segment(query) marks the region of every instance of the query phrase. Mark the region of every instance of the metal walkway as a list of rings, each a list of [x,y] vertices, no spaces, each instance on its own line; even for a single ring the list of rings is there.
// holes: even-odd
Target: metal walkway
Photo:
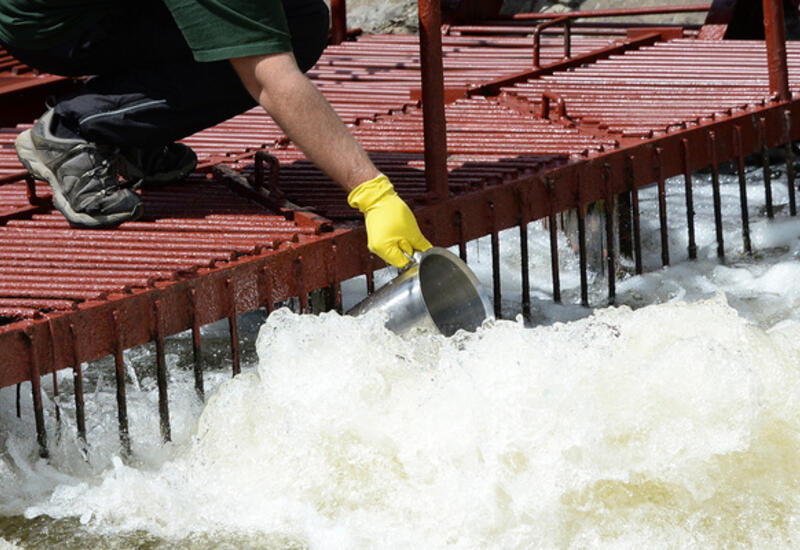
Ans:
[[[744,156],[800,139],[800,104],[772,98],[764,42],[708,41],[691,38],[664,39],[663,33],[572,35],[570,58],[564,59],[563,38],[546,36],[540,48],[540,67],[533,69],[531,39],[501,27],[495,36],[482,26],[472,35],[469,27],[450,27],[443,38],[447,137],[448,200],[434,200],[426,186],[418,40],[411,36],[365,36],[329,48],[309,74],[380,167],[415,208],[424,233],[441,246],[458,245],[465,256],[467,240],[491,234],[494,260],[494,297],[498,314],[500,301],[498,231],[540,219],[551,220],[553,299],[560,300],[555,216],[577,207],[582,227],[586,205],[602,200],[607,213],[608,273],[615,273],[616,243],[641,267],[637,189],[655,184],[663,191],[665,178],[683,173],[691,192],[691,172],[733,159],[743,163]],[[371,273],[382,264],[368,254],[358,214],[346,205],[344,192],[311,165],[262,111],[255,109],[186,139],[201,158],[197,173],[184,184],[142,191],[146,217],[110,230],[72,230],[51,205],[47,186],[27,179],[13,152],[13,138],[33,121],[0,130],[0,388],[31,379],[35,408],[41,413],[40,376],[58,369],[73,368],[80,389],[81,363],[111,354],[116,358],[121,438],[128,446],[123,350],[150,341],[157,342],[162,437],[170,439],[163,343],[165,336],[191,328],[199,350],[200,325],[229,318],[235,374],[239,370],[235,315],[297,296],[308,311],[310,291],[327,288],[328,307],[341,307],[341,280]],[[788,45],[791,90],[800,89],[800,45]],[[523,310],[530,308],[525,239],[521,244]],[[588,306],[585,228],[581,228],[582,301]],[[661,193],[662,260],[668,264],[665,198]],[[694,245],[690,202],[686,207],[691,250]],[[608,278],[610,304],[615,300],[614,276]],[[748,210],[743,196],[742,219],[747,237]],[[718,229],[718,253],[724,258],[725,244]],[[791,213],[796,215],[792,174]],[[21,72],[6,60],[5,70]]]

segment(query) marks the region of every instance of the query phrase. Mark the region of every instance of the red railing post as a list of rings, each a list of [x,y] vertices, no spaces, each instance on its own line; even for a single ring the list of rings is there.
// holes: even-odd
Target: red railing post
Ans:
[[[420,26],[420,47],[425,154],[424,152],[426,182],[428,194],[431,198],[444,199],[449,195],[447,164],[446,125],[445,121],[441,21],[441,2],[437,0],[418,0],[418,6]]]
[[[341,44],[345,39],[347,30],[346,13],[346,0],[331,0],[330,4],[331,12],[331,44]]]
[[[568,60],[571,56],[571,16],[562,16],[544,22],[535,27],[533,35],[533,66],[535,70],[541,68],[540,61],[541,33],[547,28],[563,24],[564,26],[564,58]]]
[[[786,46],[783,0],[763,0],[765,37],[766,41],[771,95],[781,101],[789,101],[791,97],[789,86]]]

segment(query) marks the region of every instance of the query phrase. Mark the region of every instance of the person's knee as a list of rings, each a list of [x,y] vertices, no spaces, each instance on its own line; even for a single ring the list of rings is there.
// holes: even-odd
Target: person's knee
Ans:
[[[295,58],[301,71],[306,72],[318,61],[327,43],[330,24],[330,17],[327,5],[321,0],[284,0],[284,8],[288,21]]]

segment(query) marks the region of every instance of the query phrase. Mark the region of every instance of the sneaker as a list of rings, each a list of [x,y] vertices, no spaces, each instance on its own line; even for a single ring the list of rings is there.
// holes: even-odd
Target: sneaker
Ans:
[[[20,161],[34,177],[48,182],[52,190],[55,206],[74,227],[108,227],[139,218],[143,210],[139,196],[131,190],[120,186],[117,170],[118,156],[116,149],[95,144],[76,138],[60,138],[51,134],[50,125],[53,113],[52,109],[46,112],[32,128],[21,133],[14,143]]]
[[[121,151],[120,175],[130,184],[141,185],[147,187],[161,186],[178,182],[185,179],[195,168],[197,164],[197,156],[191,148],[181,143],[171,143],[164,146],[151,149],[143,149],[133,148]]]

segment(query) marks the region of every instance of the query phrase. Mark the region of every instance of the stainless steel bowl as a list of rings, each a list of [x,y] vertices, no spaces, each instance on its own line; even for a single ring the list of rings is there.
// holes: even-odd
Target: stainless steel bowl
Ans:
[[[387,316],[386,327],[395,332],[403,334],[415,326],[438,331],[448,337],[460,329],[474,331],[488,318],[493,318],[492,309],[488,299],[476,276],[460,258],[443,248],[435,247],[415,256],[414,262],[394,279],[348,311],[349,315],[359,315],[376,309],[384,312]]]

